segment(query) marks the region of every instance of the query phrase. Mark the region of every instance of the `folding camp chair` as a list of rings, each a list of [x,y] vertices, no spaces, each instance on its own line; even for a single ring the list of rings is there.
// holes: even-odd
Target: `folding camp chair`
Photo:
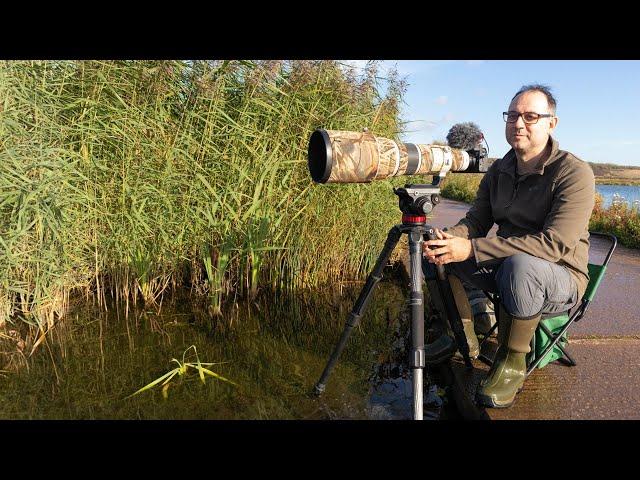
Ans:
[[[543,315],[532,340],[531,351],[527,357],[527,371],[526,376],[528,377],[536,367],[541,368],[552,361],[557,360],[568,366],[575,366],[576,362],[566,350],[567,338],[565,334],[569,327],[583,317],[603,278],[609,262],[617,243],[617,239],[614,235],[596,232],[589,232],[590,236],[604,238],[610,241],[611,245],[602,264],[588,264],[589,282],[581,301],[573,310],[559,314]],[[496,317],[496,322],[487,333],[480,343],[481,348],[486,341],[498,326],[499,306],[499,295],[484,292],[493,304]],[[485,355],[481,354],[478,359],[490,366],[494,362]]]

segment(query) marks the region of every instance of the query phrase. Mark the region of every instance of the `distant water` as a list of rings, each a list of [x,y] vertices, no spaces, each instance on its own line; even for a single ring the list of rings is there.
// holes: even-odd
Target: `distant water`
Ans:
[[[623,201],[629,204],[629,206],[634,206],[634,201],[636,206],[640,206],[640,186],[602,185],[596,185],[596,191],[603,196],[604,206],[606,208],[610,206],[614,200],[619,201]]]

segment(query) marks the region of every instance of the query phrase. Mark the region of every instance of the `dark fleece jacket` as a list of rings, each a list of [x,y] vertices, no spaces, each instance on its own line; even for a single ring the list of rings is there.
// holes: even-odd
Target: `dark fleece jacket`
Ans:
[[[518,253],[526,253],[567,267],[576,282],[579,299],[584,294],[588,281],[589,221],[595,201],[595,184],[593,171],[589,165],[569,152],[559,150],[558,142],[551,137],[551,154],[539,170],[520,176],[516,175],[517,159],[513,149],[492,165],[481,181],[476,199],[464,218],[456,225],[446,230],[453,235],[471,239],[477,265],[486,266]],[[498,226],[497,237],[485,238],[495,221]]]

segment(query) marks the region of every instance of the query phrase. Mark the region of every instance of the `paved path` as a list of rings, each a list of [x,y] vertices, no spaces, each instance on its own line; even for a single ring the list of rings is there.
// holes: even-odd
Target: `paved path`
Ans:
[[[577,367],[568,367],[555,363],[532,373],[512,407],[505,409],[486,409],[491,419],[640,419],[640,313],[640,251],[618,245],[612,257],[605,277],[594,300],[583,318],[569,329],[569,351],[577,362]],[[455,224],[468,210],[468,204],[443,199],[428,224],[441,228]],[[477,361],[472,372],[466,371],[461,364],[454,364],[454,371],[471,396],[488,367]],[[599,239],[592,239],[590,261],[600,264],[607,250],[606,242]]]

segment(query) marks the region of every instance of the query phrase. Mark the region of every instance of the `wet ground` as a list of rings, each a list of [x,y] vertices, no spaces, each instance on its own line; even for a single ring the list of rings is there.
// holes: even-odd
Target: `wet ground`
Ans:
[[[576,367],[567,367],[556,362],[533,372],[512,407],[505,409],[486,409],[491,419],[640,419],[640,323],[637,318],[640,313],[640,252],[618,245],[610,261],[606,275],[584,317],[569,329],[569,351],[577,362]],[[467,212],[468,204],[443,199],[430,222],[433,226],[442,227],[455,224]],[[467,395],[472,398],[478,383],[488,369],[484,364],[475,361],[473,371],[469,372],[460,363],[454,363],[454,370],[461,383],[465,385]],[[593,263],[602,263],[608,247],[609,242],[593,237],[589,260]]]

